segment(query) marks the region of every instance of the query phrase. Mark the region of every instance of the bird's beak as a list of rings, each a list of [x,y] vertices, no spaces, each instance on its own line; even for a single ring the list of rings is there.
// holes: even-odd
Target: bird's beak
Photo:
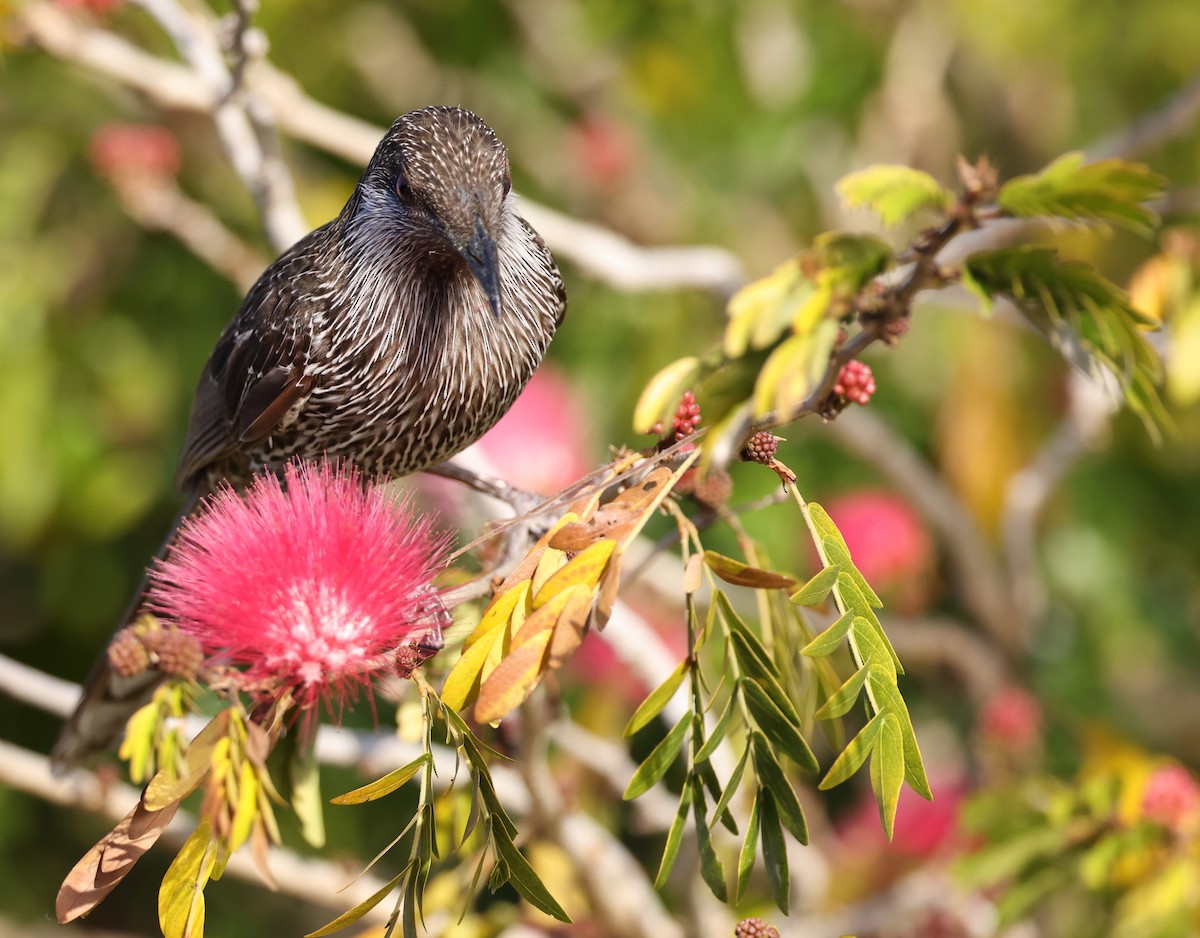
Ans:
[[[460,248],[460,253],[482,287],[494,316],[499,319],[503,309],[500,289],[497,250],[494,240],[486,230],[481,219],[476,219],[474,231],[464,247]]]

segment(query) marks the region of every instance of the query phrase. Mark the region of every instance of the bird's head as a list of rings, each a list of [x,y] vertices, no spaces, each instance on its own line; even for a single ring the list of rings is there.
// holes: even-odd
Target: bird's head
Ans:
[[[496,241],[504,230],[505,203],[511,188],[509,160],[504,146],[491,128],[472,112],[458,107],[436,106],[413,111],[398,118],[378,145],[356,193],[359,211],[366,208],[373,217],[386,216],[389,229],[416,243],[429,259],[433,269],[464,264],[479,283],[495,316],[503,313]]]

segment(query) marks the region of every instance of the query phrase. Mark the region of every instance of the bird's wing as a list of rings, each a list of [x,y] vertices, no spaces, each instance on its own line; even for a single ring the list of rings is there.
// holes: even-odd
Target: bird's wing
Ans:
[[[190,422],[178,465],[177,482],[185,489],[207,466],[271,435],[294,405],[302,401],[311,389],[313,380],[307,370],[311,341],[309,331],[299,327],[292,308],[301,296],[281,279],[264,277],[249,294],[238,316],[227,327],[215,347],[197,385]]]

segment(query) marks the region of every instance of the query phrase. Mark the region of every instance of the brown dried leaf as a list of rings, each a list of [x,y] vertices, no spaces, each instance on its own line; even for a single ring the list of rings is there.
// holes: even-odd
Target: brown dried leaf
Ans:
[[[786,575],[753,567],[724,555],[709,550],[704,553],[704,560],[717,576],[729,583],[759,589],[782,589],[791,590],[798,584],[795,579]]]
[[[590,588],[580,585],[568,589],[569,597],[553,629],[546,665],[547,670],[557,669],[571,656],[581,643],[586,632],[592,608],[593,592]]]
[[[106,897],[131,870],[136,862],[150,849],[173,818],[178,808],[178,802],[170,804],[157,811],[149,811],[140,801],[122,821],[81,859],[64,880],[56,899],[56,919],[62,925],[87,914]]]
[[[593,623],[598,630],[602,630],[608,622],[619,591],[623,552],[617,549],[610,558],[600,585],[600,589],[593,614]]]

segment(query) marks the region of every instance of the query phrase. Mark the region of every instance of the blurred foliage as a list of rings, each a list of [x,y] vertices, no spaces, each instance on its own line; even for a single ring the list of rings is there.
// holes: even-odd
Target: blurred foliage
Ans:
[[[518,190],[648,243],[713,242],[737,252],[752,277],[767,273],[823,229],[870,227],[863,215],[842,216],[833,182],[867,163],[911,164],[949,185],[956,153],[987,153],[1007,178],[1124,130],[1200,70],[1200,4],[1145,0],[1133,15],[1122,0],[904,2],[900,0],[664,2],[421,0],[399,3],[294,1],[264,4],[257,21],[270,39],[272,60],[319,100],[380,124],[427,102],[460,102],[483,114],[511,147]],[[86,160],[91,135],[111,122],[164,123],[183,143],[182,187],[265,254],[251,201],[229,170],[206,120],[157,110],[136,95],[28,48],[6,27],[0,40],[0,569],[0,651],[59,675],[81,679],[177,506],[170,481],[194,380],[240,292],[167,235],[139,230]],[[1084,719],[1110,724],[1145,747],[1200,767],[1200,485],[1200,259],[1194,227],[1200,136],[1195,126],[1139,157],[1171,182],[1168,228],[1156,243],[1076,231],[1054,239],[1062,254],[1096,263],[1109,279],[1130,287],[1135,307],[1173,327],[1165,397],[1179,432],[1156,448],[1131,417],[1117,419],[1109,446],[1083,459],[1048,506],[1037,551],[1050,598],[1028,657],[1016,663],[1048,714],[1048,769],[1071,781],[1088,757],[1073,729]],[[941,296],[922,301],[901,347],[868,354],[881,391],[871,406],[938,467],[987,530],[995,532],[1004,486],[1045,439],[1064,409],[1065,367],[1035,334],[962,314],[965,303]],[[720,301],[697,293],[627,295],[567,270],[571,309],[550,354],[588,404],[584,419],[598,460],[610,442],[632,442],[627,425],[641,386],[665,363],[718,342],[726,325]],[[0,908],[22,921],[43,917],[60,876],[102,832],[103,822],[0,790]],[[880,470],[851,456],[812,419],[787,431],[779,453],[815,499],[881,482]],[[211,934],[297,933],[320,922],[296,904],[229,881],[229,900],[209,909]],[[301,200],[314,225],[336,212],[358,170],[300,145],[287,145]],[[915,669],[905,688],[917,725],[936,717],[970,736],[974,703]],[[816,573],[803,530],[763,512],[744,519],[781,569]],[[618,733],[634,708],[602,683],[569,688],[581,722]],[[52,717],[3,701],[0,737],[45,752],[58,728]],[[96,912],[95,925],[152,933],[154,898],[128,882],[124,901]],[[169,46],[139,9],[118,5],[99,20],[164,52]],[[369,854],[374,825],[359,818],[330,832],[340,850]],[[776,488],[772,474],[744,465],[734,469],[736,503]],[[930,591],[929,613],[962,614],[952,581]],[[1064,798],[1094,821],[1106,808],[1073,787]],[[1073,920],[1095,923],[1113,911],[1088,899]],[[578,795],[589,807],[604,800],[586,778]],[[651,871],[662,842],[640,845]]]

